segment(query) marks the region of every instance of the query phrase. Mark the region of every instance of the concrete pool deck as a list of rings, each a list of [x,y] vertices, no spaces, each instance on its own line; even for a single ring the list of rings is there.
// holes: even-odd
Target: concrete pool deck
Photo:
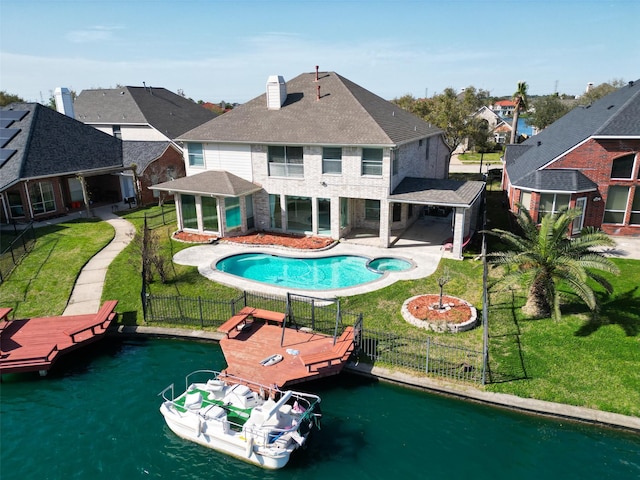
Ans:
[[[419,221],[397,237],[393,238],[393,245],[389,248],[383,248],[371,245],[378,237],[356,236],[336,243],[331,248],[322,250],[292,250],[284,247],[250,245],[225,242],[189,247],[175,254],[173,258],[174,263],[197,267],[200,274],[213,281],[243,290],[280,295],[288,293],[317,296],[328,298],[361,294],[380,289],[390,285],[399,280],[412,280],[428,277],[435,272],[444,253],[441,242],[451,234],[450,225],[445,223]],[[356,286],[330,290],[314,290],[285,288],[246,279],[219,271],[214,266],[216,262],[225,257],[243,253],[266,253],[301,258],[323,257],[333,255],[351,255],[364,256],[371,259],[381,257],[393,257],[408,260],[414,267],[404,271],[389,271],[377,280]]]

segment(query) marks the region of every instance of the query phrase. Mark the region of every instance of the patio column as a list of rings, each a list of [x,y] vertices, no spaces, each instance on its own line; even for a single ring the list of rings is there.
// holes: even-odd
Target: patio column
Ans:
[[[463,258],[462,253],[462,247],[464,239],[465,223],[465,215],[466,209],[460,207],[456,207],[454,213],[454,222],[453,245],[452,251],[453,257],[460,260]]]
[[[184,223],[182,209],[182,199],[180,194],[178,193],[174,193],[174,199],[176,211],[177,220],[177,224],[178,230],[183,230],[184,226]]]
[[[82,188],[83,198],[85,204],[85,208],[87,213],[87,218],[91,218],[90,201],[89,196],[86,185],[86,180],[85,176],[79,175],[79,180]]]
[[[379,231],[379,236],[380,246],[387,249],[390,245],[390,231],[391,231],[389,218],[390,219],[389,211],[391,207],[391,203],[387,201],[381,200],[380,210]]]

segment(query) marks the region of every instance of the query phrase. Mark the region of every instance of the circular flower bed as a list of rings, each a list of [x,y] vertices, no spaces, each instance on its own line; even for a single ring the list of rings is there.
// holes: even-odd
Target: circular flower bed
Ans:
[[[449,332],[454,333],[469,330],[475,326],[477,318],[477,311],[472,305],[460,298],[444,295],[442,299],[442,308],[440,308],[440,296],[436,294],[426,294],[412,297],[404,302],[401,310],[404,319],[417,327],[432,330],[438,332]]]

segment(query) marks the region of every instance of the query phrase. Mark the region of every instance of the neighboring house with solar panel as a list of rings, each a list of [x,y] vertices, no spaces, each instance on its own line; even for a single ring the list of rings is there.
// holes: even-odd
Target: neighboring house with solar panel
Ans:
[[[123,201],[129,201],[135,198],[143,204],[148,204],[159,201],[160,192],[147,190],[149,185],[182,177],[185,173],[182,145],[174,140],[184,133],[216,117],[216,114],[186,98],[164,88],[127,86],[113,89],[97,89],[83,90],[74,101],[72,109],[65,108],[63,103],[57,109],[103,132],[122,139],[124,143],[123,162],[128,168],[121,173],[121,186]],[[128,145],[129,141],[136,144]]]
[[[461,258],[464,238],[476,229],[478,208],[484,187],[484,182],[461,182],[447,179],[450,153],[443,139],[442,131],[334,72],[319,72],[304,73],[287,82],[280,76],[269,77],[264,94],[178,137],[185,145],[186,177],[153,186],[156,190],[175,193],[179,229],[225,236],[255,231],[269,231],[329,236],[336,239],[364,230],[377,237],[379,246],[390,247],[392,231],[401,232],[426,213],[432,213],[453,226],[453,256]]]
[[[78,210],[97,202],[116,202],[120,197],[120,187],[117,175],[123,170],[122,141],[37,103],[15,103],[0,108],[0,194],[1,202],[0,219],[2,223],[40,220]]]
[[[587,106],[577,107],[533,137],[520,144],[507,146],[504,158],[503,188],[507,191],[510,208],[516,212],[518,202],[528,209],[535,219],[547,212],[556,212],[566,207],[579,208],[583,214],[574,221],[571,233],[578,234],[583,227],[589,226],[599,228],[612,235],[640,235],[640,82],[635,81]]]

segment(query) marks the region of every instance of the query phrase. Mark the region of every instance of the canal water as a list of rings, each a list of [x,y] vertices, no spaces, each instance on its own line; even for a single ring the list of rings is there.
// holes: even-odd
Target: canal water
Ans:
[[[376,382],[349,374],[303,386],[322,396],[323,428],[309,439],[307,448],[296,453],[286,468],[272,473],[177,438],[166,426],[158,410],[161,399],[156,394],[172,382],[181,390],[185,374],[200,368],[221,369],[226,365],[218,344],[171,340],[110,338],[92,347],[92,352],[65,358],[43,379],[34,374],[6,375],[0,387],[0,476],[1,480],[52,479],[256,479],[442,479],[537,479],[542,478],[619,479],[640,478],[640,435],[521,414]]]

